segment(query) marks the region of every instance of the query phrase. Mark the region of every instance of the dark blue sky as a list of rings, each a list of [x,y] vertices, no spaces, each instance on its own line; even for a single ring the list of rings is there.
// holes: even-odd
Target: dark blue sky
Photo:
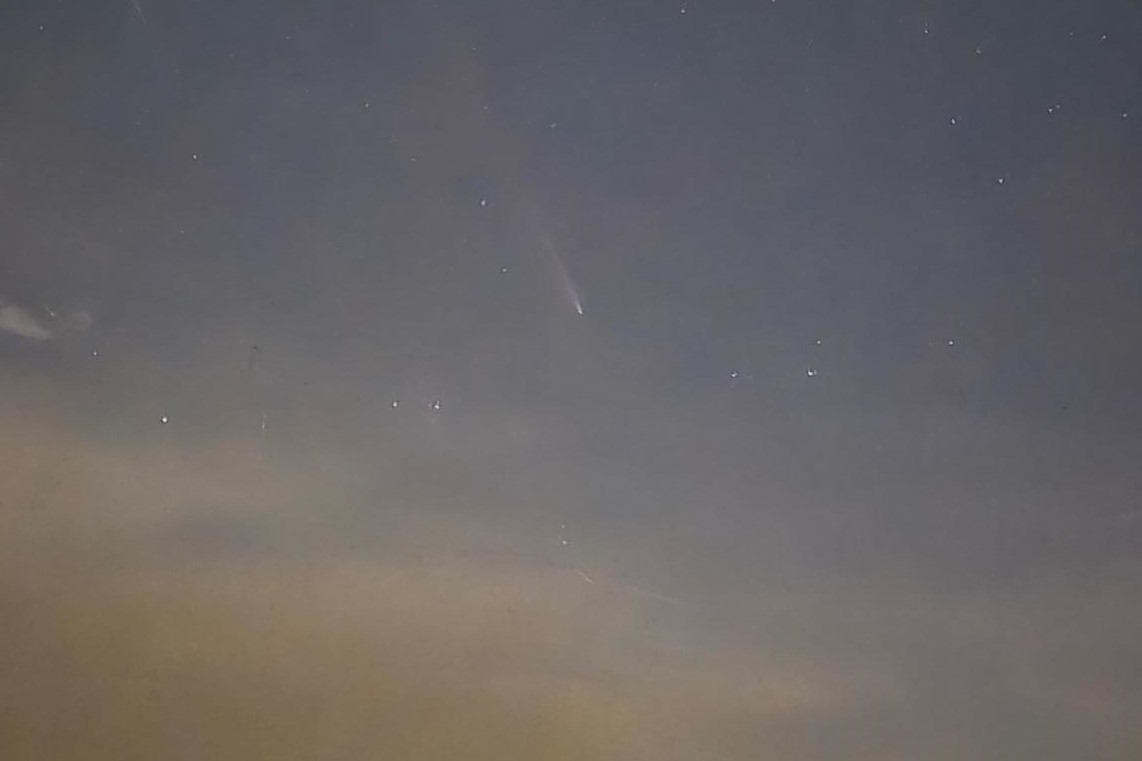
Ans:
[[[1142,752],[1139,463],[1142,451],[1142,13],[1134,2],[283,2],[19,1],[0,6],[0,472],[2,619],[19,621],[0,646],[0,756],[65,758],[186,757],[409,758],[495,758],[1130,759]]]

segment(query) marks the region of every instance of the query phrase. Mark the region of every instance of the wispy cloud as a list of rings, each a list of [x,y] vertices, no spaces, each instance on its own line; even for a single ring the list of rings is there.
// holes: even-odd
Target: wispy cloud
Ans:
[[[89,328],[92,322],[91,314],[82,310],[61,315],[45,307],[39,313],[23,306],[0,299],[0,330],[22,337],[38,341],[50,340],[65,334],[81,333]]]
[[[35,340],[50,340],[55,336],[55,332],[28,310],[17,305],[0,301],[0,329],[19,336]]]

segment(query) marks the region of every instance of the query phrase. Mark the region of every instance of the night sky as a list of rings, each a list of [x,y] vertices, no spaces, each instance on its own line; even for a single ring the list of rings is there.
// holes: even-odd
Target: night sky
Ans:
[[[0,756],[6,759],[572,759],[825,761],[1142,759],[1142,7],[1130,0],[729,1],[5,0],[0,6]]]

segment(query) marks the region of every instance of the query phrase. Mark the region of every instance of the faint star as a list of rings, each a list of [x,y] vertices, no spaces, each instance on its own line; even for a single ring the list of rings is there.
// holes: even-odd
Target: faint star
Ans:
[[[953,116],[950,119],[950,124],[954,127],[957,123],[957,117]]]
[[[164,415],[160,417],[160,423],[165,424],[169,423],[169,417],[166,415]]]
[[[392,408],[394,409],[398,408],[399,404],[399,400],[392,400],[391,405]]]
[[[435,411],[439,411],[441,408],[441,404],[439,400],[437,400],[432,403],[431,408]]]
[[[807,368],[806,373],[807,377],[817,377],[818,371],[812,368]]]

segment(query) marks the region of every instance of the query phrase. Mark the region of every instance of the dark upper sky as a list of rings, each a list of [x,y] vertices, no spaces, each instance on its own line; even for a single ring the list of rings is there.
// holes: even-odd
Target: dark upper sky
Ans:
[[[10,1],[0,7],[0,621],[0,756],[18,758],[1136,759],[1142,754],[1142,433],[1142,10],[1133,2],[663,2]]]

